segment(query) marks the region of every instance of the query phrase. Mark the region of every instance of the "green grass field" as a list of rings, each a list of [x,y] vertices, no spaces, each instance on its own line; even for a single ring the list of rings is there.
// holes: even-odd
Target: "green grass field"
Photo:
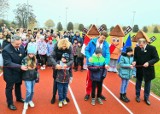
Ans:
[[[160,60],[159,62],[155,64],[155,69],[156,77],[152,82],[151,91],[157,95],[160,96]],[[153,35],[154,36],[158,39],[151,44],[151,45],[155,46],[158,52],[160,58],[160,34],[152,33],[148,33],[147,35],[150,39]],[[128,35],[125,37],[125,41],[127,39]],[[133,35],[132,33],[131,36]]]

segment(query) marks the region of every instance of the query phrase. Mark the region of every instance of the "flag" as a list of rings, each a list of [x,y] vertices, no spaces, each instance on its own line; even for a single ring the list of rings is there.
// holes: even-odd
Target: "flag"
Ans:
[[[133,46],[132,45],[131,36],[129,35],[123,47],[122,52],[126,52],[126,48],[129,47]]]
[[[131,36],[129,35],[123,47],[122,52],[126,52],[126,48],[129,47],[133,46],[132,45]],[[120,61],[121,55],[118,60],[118,64]]]
[[[88,44],[90,41],[90,39],[88,35],[85,35],[84,40],[83,47],[82,45],[81,53],[85,55],[85,49]]]

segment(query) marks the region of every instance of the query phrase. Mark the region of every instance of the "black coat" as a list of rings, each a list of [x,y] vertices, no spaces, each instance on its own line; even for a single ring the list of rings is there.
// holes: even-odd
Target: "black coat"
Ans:
[[[157,51],[155,47],[147,44],[146,49],[143,51],[142,52],[140,47],[136,47],[134,51],[134,61],[136,61],[137,68],[136,73],[136,75],[137,79],[141,81],[144,78],[145,81],[149,81],[155,78],[155,75],[154,64],[159,61],[159,57]],[[149,67],[146,68],[141,66],[145,63],[147,62],[149,63]]]
[[[18,53],[13,46],[11,45],[13,44],[9,44],[6,46],[5,47],[2,52],[3,59],[4,63],[3,61],[4,66],[3,70],[4,74],[4,80],[8,83],[12,82],[13,83],[17,83],[22,81],[22,77],[21,64],[22,59],[25,57],[25,51],[23,46],[20,46],[19,51]]]

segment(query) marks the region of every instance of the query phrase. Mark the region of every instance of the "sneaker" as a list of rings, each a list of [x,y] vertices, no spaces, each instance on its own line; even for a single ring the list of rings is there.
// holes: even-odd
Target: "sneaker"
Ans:
[[[99,98],[97,99],[99,104],[103,104],[102,100],[100,99],[102,98]]]
[[[102,100],[106,101],[106,97],[102,95],[100,96],[101,100]]]
[[[90,95],[86,95],[84,98],[85,102],[86,101],[89,99]]]
[[[34,101],[30,101],[29,103],[30,107],[34,108],[33,107],[35,106],[33,102]]]
[[[43,70],[43,69],[42,65],[40,69]]]
[[[94,107],[95,104],[95,98],[92,98],[91,103]]]
[[[63,100],[63,104],[66,105],[67,105],[67,101],[65,100]]]
[[[60,100],[58,105],[61,109],[63,105],[62,102],[62,100],[61,102]]]

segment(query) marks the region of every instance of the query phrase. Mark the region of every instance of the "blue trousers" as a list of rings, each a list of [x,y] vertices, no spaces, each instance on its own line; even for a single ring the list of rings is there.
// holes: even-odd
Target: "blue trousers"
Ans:
[[[121,90],[120,93],[124,94],[124,92],[125,94],[128,86],[129,79],[126,79],[122,78]]]
[[[148,99],[150,94],[151,81],[145,81],[144,90],[144,99]],[[141,89],[142,81],[141,81],[137,79],[136,82],[136,96],[139,97],[140,97],[140,93]]]
[[[26,97],[25,102],[27,103],[31,101],[32,101],[34,92],[34,89],[35,81],[25,81],[26,91]]]
[[[61,83],[57,82],[58,93],[59,97],[59,101],[62,101],[66,99],[68,88],[68,83]]]

